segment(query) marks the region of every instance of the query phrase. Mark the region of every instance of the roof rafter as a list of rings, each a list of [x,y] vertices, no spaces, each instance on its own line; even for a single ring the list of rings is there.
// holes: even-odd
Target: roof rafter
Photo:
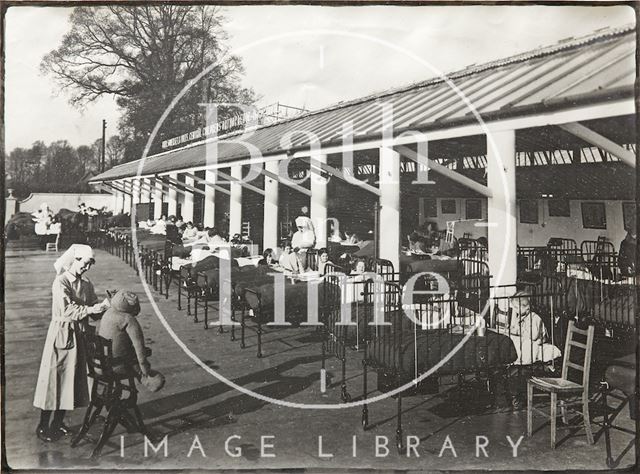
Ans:
[[[563,124],[557,125],[562,129],[574,135],[590,144],[607,152],[619,159],[622,162],[634,168],[636,167],[636,158],[634,153],[591,129],[577,122]]]

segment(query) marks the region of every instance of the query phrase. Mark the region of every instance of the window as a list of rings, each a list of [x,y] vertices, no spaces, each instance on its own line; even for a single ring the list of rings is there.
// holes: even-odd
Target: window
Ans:
[[[456,200],[454,199],[442,199],[441,202],[441,210],[442,214],[454,214],[457,212],[456,209]]]
[[[636,212],[635,203],[631,202],[624,202],[622,204],[624,228],[625,230],[632,229],[636,229]]]
[[[482,219],[482,207],[480,199],[467,199],[465,203],[465,219]]]
[[[605,206],[603,202],[583,202],[581,205],[583,226],[584,228],[597,229],[606,229],[606,219]]]
[[[529,224],[538,224],[538,204],[537,200],[529,199],[520,200],[519,207],[520,223]]]
[[[561,199],[552,199],[548,201],[548,212],[550,217],[570,217],[570,205],[569,200]]]
[[[437,200],[432,198],[427,198],[423,199],[425,217],[437,217]]]

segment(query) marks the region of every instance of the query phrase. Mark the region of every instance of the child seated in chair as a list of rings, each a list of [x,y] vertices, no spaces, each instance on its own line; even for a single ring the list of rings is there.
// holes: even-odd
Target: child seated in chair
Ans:
[[[136,293],[120,289],[110,300],[111,305],[102,318],[99,326],[98,335],[112,341],[113,358],[119,363],[114,365],[114,370],[118,373],[127,373],[132,370],[137,377],[145,377],[151,374],[151,368],[147,358],[150,351],[145,347],[143,331],[136,317],[140,311],[140,305]]]

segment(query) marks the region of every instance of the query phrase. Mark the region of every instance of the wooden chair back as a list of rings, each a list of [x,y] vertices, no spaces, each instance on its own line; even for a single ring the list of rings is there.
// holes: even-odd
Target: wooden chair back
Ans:
[[[569,368],[582,373],[582,385],[584,389],[588,388],[592,352],[594,336],[594,325],[589,325],[588,330],[580,329],[575,326],[575,321],[571,320],[568,325],[561,376],[562,379],[568,380]],[[584,359],[578,364],[575,356],[572,360],[572,354],[575,355],[574,349],[584,350]],[[577,336],[581,336],[586,342],[581,342],[577,340]]]
[[[95,333],[95,329],[91,328],[90,330],[86,331],[84,336],[86,348],[87,358],[88,376],[94,379],[114,379],[112,341],[104,338]]]

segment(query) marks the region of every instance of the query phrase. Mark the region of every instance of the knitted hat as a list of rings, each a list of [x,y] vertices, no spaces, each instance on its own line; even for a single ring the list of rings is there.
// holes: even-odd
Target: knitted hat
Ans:
[[[140,311],[140,307],[139,300],[136,294],[132,292],[125,290],[120,290],[111,298],[110,302],[111,306],[114,310],[130,314],[136,316]]]

